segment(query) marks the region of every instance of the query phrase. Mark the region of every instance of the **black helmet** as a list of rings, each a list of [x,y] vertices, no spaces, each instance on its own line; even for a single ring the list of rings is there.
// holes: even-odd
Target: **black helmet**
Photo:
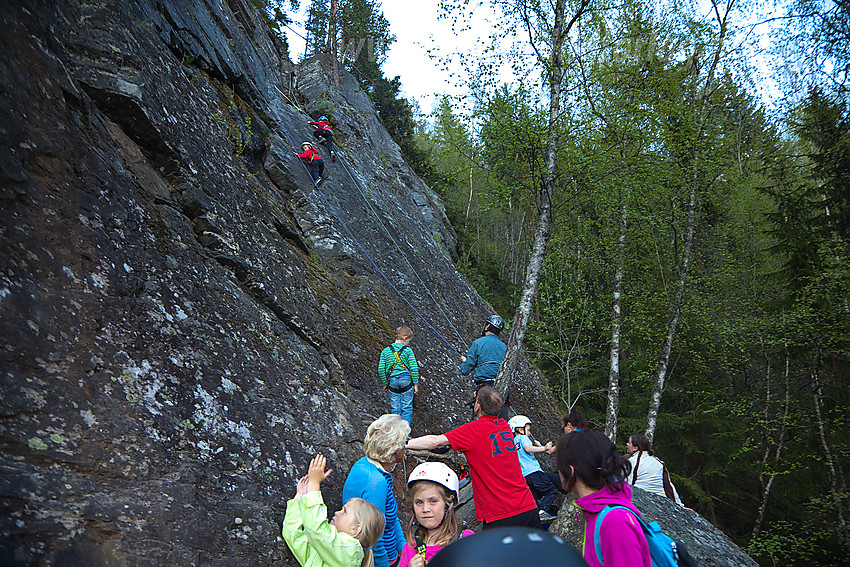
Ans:
[[[504,322],[503,318],[497,315],[492,315],[486,320],[486,324],[487,324],[494,328],[497,334],[504,329]]]
[[[564,567],[586,567],[586,563],[574,547],[558,537],[541,530],[521,527],[508,527],[488,530],[477,534],[462,538],[440,550],[428,564],[428,567],[467,567],[471,565],[485,565],[489,567],[515,567],[531,564]]]

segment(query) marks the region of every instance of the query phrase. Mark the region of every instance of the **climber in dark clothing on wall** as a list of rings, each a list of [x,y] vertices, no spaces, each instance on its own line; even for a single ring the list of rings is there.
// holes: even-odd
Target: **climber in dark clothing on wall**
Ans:
[[[477,386],[493,384],[505,355],[507,347],[499,338],[499,334],[504,328],[504,320],[496,314],[488,318],[484,325],[482,336],[474,341],[470,347],[466,356],[461,356],[460,374],[467,375],[474,371],[474,381]]]
[[[318,121],[311,121],[307,123],[316,127],[316,129],[312,134],[318,139],[319,143],[324,144],[329,150],[333,162],[336,158],[334,149],[333,132],[330,127],[330,125],[326,116],[321,116]]]
[[[318,185],[322,180],[322,175],[324,167],[323,161],[314,146],[309,142],[306,141],[302,143],[301,148],[303,152],[302,154],[296,154],[307,167],[310,174],[314,182]]]

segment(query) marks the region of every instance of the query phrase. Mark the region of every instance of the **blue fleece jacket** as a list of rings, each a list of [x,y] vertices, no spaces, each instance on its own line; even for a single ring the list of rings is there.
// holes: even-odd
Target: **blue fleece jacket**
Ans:
[[[506,345],[494,334],[487,334],[475,340],[471,345],[466,356],[466,360],[461,364],[460,369],[461,374],[466,375],[475,369],[474,379],[477,381],[484,379],[495,379],[506,352]]]
[[[342,496],[343,502],[347,502],[350,498],[359,497],[373,504],[384,513],[385,521],[385,529],[383,535],[373,546],[374,563],[376,567],[388,567],[390,561],[397,557],[406,543],[398,516],[398,507],[392,491],[392,476],[382,468],[370,461],[367,457],[363,457],[353,465],[344,484]]]

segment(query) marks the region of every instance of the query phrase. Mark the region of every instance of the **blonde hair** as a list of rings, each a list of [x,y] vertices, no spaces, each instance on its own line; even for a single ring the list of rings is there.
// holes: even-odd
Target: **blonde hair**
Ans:
[[[404,340],[402,339],[412,338],[413,334],[412,330],[407,326],[399,326],[395,331],[395,339],[400,340],[398,339]]]
[[[393,462],[395,453],[404,447],[410,433],[410,425],[397,414],[384,414],[369,425],[364,441],[364,452],[366,456],[381,463]]]
[[[360,526],[360,530],[356,537],[364,549],[364,556],[360,567],[374,567],[374,560],[372,546],[379,540],[383,533],[385,525],[385,519],[383,515],[377,507],[364,499],[354,497],[350,499],[346,502],[346,506],[350,506],[354,518]]]
[[[420,480],[412,483],[409,489],[410,505],[409,519],[406,534],[411,547],[416,548],[416,544],[414,536],[416,531],[420,527],[416,523],[414,502],[418,492],[425,488],[432,486],[439,488],[446,509],[445,518],[437,529],[437,539],[435,545],[445,546],[455,541],[460,537],[463,527],[456,513],[457,499],[454,493],[444,486],[436,482],[425,480]]]

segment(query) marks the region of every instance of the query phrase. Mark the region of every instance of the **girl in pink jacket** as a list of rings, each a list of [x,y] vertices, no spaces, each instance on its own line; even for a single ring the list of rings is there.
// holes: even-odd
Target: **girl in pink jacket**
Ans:
[[[558,443],[556,457],[559,472],[564,489],[571,491],[578,497],[574,504],[584,513],[586,521],[583,556],[590,567],[601,567],[594,539],[597,517],[608,506],[623,506],[629,509],[613,508],[607,512],[599,532],[599,548],[605,567],[652,567],[649,548],[641,526],[633,514],[640,514],[631,502],[631,488],[623,479],[627,478],[631,468],[629,461],[621,455],[611,441],[600,432],[586,429],[562,435]]]

